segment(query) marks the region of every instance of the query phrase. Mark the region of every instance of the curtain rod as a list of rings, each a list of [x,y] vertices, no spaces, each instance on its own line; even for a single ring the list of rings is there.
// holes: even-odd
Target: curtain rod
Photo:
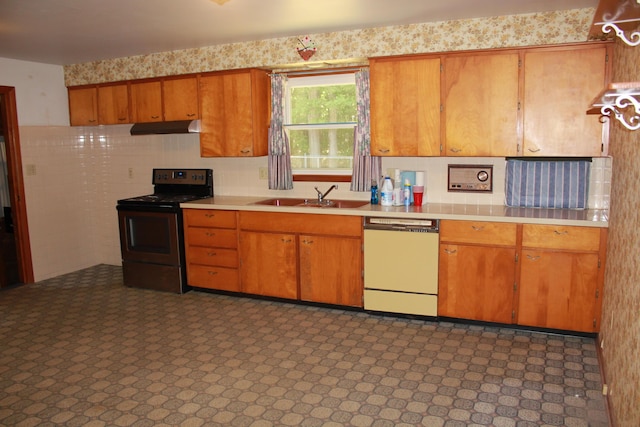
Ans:
[[[345,67],[329,68],[319,68],[315,69],[295,70],[288,71],[284,70],[280,71],[274,70],[269,75],[276,74],[282,74],[288,76],[305,76],[312,75],[331,74],[335,74],[355,72],[365,69],[370,67],[367,65],[362,65],[360,66]]]

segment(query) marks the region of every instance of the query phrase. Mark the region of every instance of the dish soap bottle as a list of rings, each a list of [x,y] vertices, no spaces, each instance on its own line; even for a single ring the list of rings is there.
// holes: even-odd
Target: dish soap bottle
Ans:
[[[393,206],[393,185],[389,176],[386,176],[383,183],[381,190],[380,197],[380,202],[382,206]]]
[[[404,202],[404,206],[407,207],[410,205],[411,197],[411,185],[409,179],[405,179],[404,183],[403,192]]]
[[[371,198],[370,203],[373,205],[377,205],[379,201],[378,196],[378,188],[376,180],[372,180],[371,185]]]

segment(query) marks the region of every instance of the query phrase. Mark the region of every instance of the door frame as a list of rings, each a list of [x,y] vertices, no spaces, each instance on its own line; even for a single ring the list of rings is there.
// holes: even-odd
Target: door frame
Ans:
[[[14,229],[18,262],[19,276],[22,283],[34,283],[34,277],[28,225],[22,166],[15,91],[15,87],[0,86],[0,119],[3,123],[7,160],[8,177]]]

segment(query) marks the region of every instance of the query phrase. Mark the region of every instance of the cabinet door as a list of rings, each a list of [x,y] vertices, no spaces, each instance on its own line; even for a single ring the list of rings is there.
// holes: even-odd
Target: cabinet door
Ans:
[[[439,280],[438,315],[450,317],[504,323],[511,323],[513,319],[513,303],[515,279],[515,248],[509,248],[442,244],[440,248],[439,263]]]
[[[600,123],[598,115],[587,115],[586,111],[594,95],[600,92],[606,84],[606,46],[597,47],[527,51],[524,56],[524,156],[602,156],[603,126],[608,126]]]
[[[596,332],[596,289],[598,281],[598,254],[588,253],[557,252],[541,250],[523,250],[521,260],[521,272],[518,314],[518,324],[532,326],[586,332]]]
[[[108,125],[111,124],[123,124],[130,123],[129,104],[129,92],[127,83],[114,85],[102,86],[98,87],[98,115],[100,124]]]
[[[164,121],[185,120],[194,120],[199,118],[198,103],[198,84],[197,77],[193,77],[169,79],[165,79],[162,83],[164,110]]]
[[[297,259],[296,236],[292,234],[252,232],[242,231],[240,235],[241,279],[241,286],[242,292],[259,295],[294,299],[298,299],[297,280]]]
[[[202,157],[224,157],[259,156],[267,154],[268,108],[268,76],[258,70],[250,70],[242,72],[224,73],[203,76],[200,80],[200,110],[202,118],[202,123],[200,136]]]
[[[314,235],[300,235],[300,299],[307,301],[358,307],[362,307],[362,295],[363,291],[362,274],[362,245],[360,239],[341,237],[334,237]]]
[[[445,88],[444,114],[445,118],[445,156],[513,156],[517,154],[518,142],[518,121],[519,57],[517,52],[457,56],[447,57],[444,64]]]
[[[440,156],[440,58],[430,58],[412,57],[410,58],[385,58],[370,60],[371,134],[371,154],[377,156]]]
[[[70,88],[68,89],[70,121],[71,126],[94,126],[99,124],[97,110],[97,87],[90,87],[88,88]]]
[[[162,107],[162,102],[161,81],[151,81],[131,84],[131,89],[132,116],[134,123],[155,122],[159,122],[163,120]]]

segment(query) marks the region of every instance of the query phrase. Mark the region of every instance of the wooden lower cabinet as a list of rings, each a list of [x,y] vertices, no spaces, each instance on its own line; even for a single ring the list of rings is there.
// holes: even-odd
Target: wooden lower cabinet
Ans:
[[[356,307],[362,306],[363,291],[362,270],[360,263],[355,262],[355,266],[351,266],[352,260],[358,260],[362,258],[362,242],[360,238],[313,235],[300,235],[299,240],[300,252],[299,256],[300,274],[300,300]]]
[[[251,294],[292,299],[297,299],[298,295],[297,284],[297,258],[296,235],[292,234],[262,232],[252,231],[242,231],[240,235],[241,272],[242,292]]]
[[[540,328],[592,333],[599,332],[607,232],[606,228],[526,224],[486,223],[470,221],[446,221],[441,221],[440,248],[438,316],[502,323],[509,323]]]
[[[519,298],[517,323],[522,325],[583,332],[598,332],[600,327],[600,314],[606,243],[606,229],[583,227],[561,227],[524,224],[523,229]]]
[[[438,314],[442,316],[492,322],[507,323],[512,323],[514,287],[515,279],[515,248],[508,248],[442,244],[440,253],[439,276]]]
[[[464,221],[441,221],[440,237],[438,315],[455,318],[502,323],[512,323],[514,315],[514,300],[516,277],[516,242],[517,224]]]
[[[237,292],[241,290],[238,269],[237,211],[183,209],[184,220],[187,281],[189,285],[195,287]]]
[[[242,292],[253,294],[337,305],[362,307],[363,282],[362,273],[362,218],[353,216],[256,212],[243,212],[239,215]]]

